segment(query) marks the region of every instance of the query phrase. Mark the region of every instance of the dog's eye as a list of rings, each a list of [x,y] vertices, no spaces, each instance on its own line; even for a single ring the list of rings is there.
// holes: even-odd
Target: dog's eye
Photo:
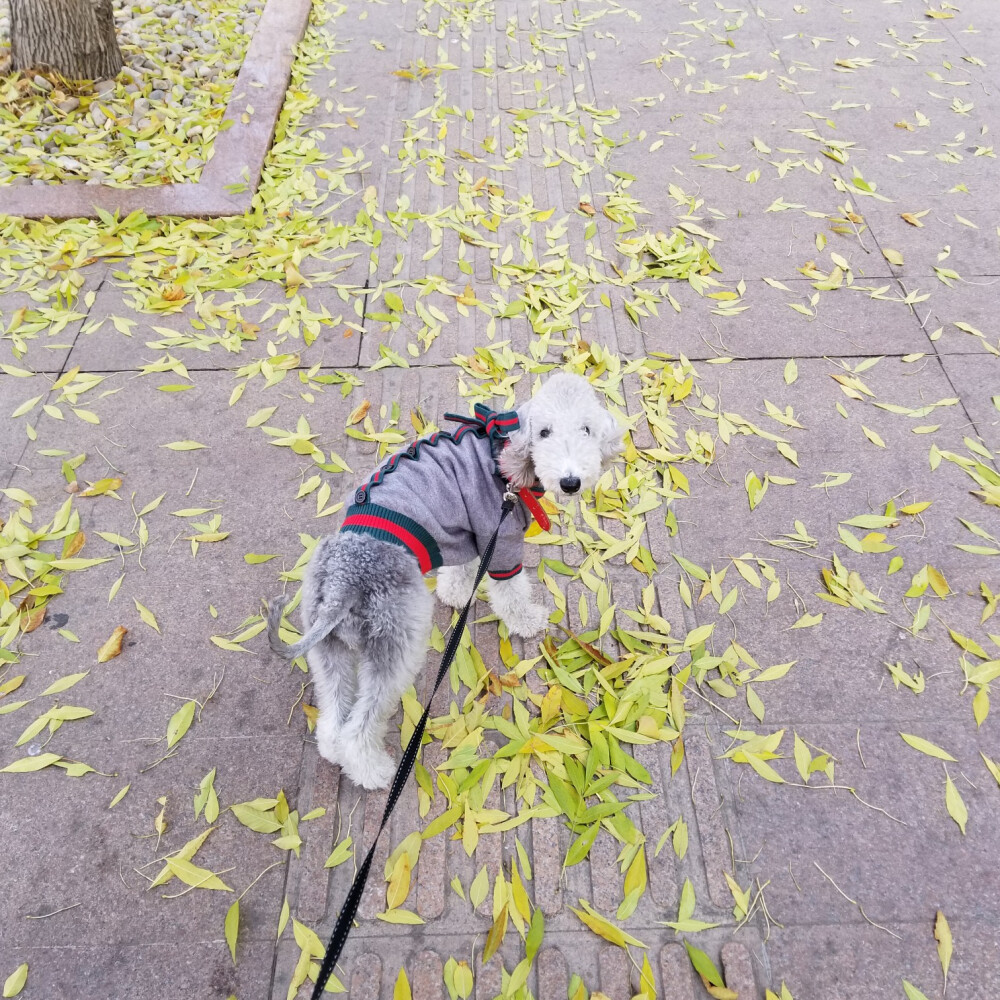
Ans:
[[[591,432],[589,426],[584,426],[583,428],[583,432],[587,435],[589,436]]]
[[[539,438],[546,438],[551,435],[551,430],[548,428],[543,428],[539,433]]]

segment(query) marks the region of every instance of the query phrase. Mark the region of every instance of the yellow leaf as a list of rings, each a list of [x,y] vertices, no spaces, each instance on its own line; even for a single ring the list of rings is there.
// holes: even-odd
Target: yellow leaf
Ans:
[[[119,803],[129,791],[131,783],[128,783],[116,794],[107,807],[109,810]]]
[[[562,701],[562,689],[558,684],[549,689],[542,700],[541,709],[541,723],[543,727],[546,727],[558,716]]]
[[[955,758],[938,746],[926,740],[911,734],[899,733],[903,740],[913,748],[926,755],[947,761],[956,762]]]
[[[399,908],[395,908],[383,913],[376,914],[377,918],[386,922],[394,924],[417,925],[426,923],[421,917],[411,911]]]
[[[454,984],[457,996],[465,1000],[471,995],[474,984],[473,974],[467,962],[463,960],[457,963],[454,973]]]
[[[747,761],[755,771],[767,780],[776,783],[784,783],[784,779],[771,767],[755,754],[751,753],[745,753]]]
[[[224,927],[225,937],[230,950],[233,962],[236,964],[236,948],[239,925],[239,899],[235,899],[228,910],[225,918]]]
[[[412,993],[410,985],[404,969],[401,966],[393,991],[393,996],[392,1000],[412,1000]]]
[[[120,655],[122,648],[122,641],[128,630],[122,626],[117,626],[110,637],[100,648],[97,655],[98,662],[102,663]]]
[[[12,998],[18,996],[26,984],[28,973],[28,963],[23,963],[5,980],[2,997],[7,998]]]
[[[627,943],[642,948],[647,947],[642,943],[590,909],[584,900],[580,900],[581,906],[585,907],[584,911],[571,907],[571,911],[587,926],[596,934],[611,943],[623,948]]]
[[[641,972],[640,989],[638,996],[641,1000],[657,1000],[653,971],[649,962],[648,955],[644,954]]]
[[[482,961],[484,965],[492,957],[502,942],[506,933],[508,922],[508,904],[504,904],[493,923],[487,937],[482,956]]]
[[[210,827],[189,841],[178,851],[172,857],[177,860],[190,861],[200,848],[207,838],[216,827]],[[150,884],[150,888],[164,884],[175,876],[169,866],[165,866]],[[165,829],[165,825],[161,821],[157,825],[157,830],[162,833],[161,826]],[[160,799],[161,804],[165,803],[165,799]]]
[[[410,889],[411,877],[410,859],[408,854],[402,852],[397,860],[388,884],[386,896],[387,900],[387,908],[391,910],[399,907],[406,899]]]
[[[34,757],[27,757],[19,759],[0,769],[0,773],[23,773],[37,771],[53,764],[62,759],[60,755],[53,753],[45,753]]]
[[[949,814],[957,824],[964,836],[968,815],[967,808],[950,776],[946,780],[946,804]]]
[[[627,897],[632,891],[644,892],[647,886],[647,868],[644,847],[640,846],[626,874],[624,882],[624,893]]]
[[[192,440],[184,440],[161,445],[161,447],[174,451],[188,451],[202,449],[208,447]]]
[[[154,614],[147,608],[135,599],[134,600],[135,606],[139,613],[142,620],[153,629],[159,633],[160,629]]]
[[[196,704],[193,700],[188,701],[177,710],[168,722],[167,733],[167,743],[168,749],[172,747],[185,735],[193,721]]]
[[[56,694],[64,692],[86,677],[89,671],[66,675],[54,682],[41,692],[41,696]]]
[[[85,533],[81,531],[77,531],[72,537],[66,545],[63,554],[63,558],[70,558],[77,555],[81,551],[84,546],[86,539]]]
[[[347,426],[353,425],[362,421],[370,409],[371,403],[370,399],[364,399],[350,414],[347,421]]]
[[[516,908],[521,917],[526,921],[530,921],[531,917],[531,912],[530,901],[516,866],[512,866],[511,891],[513,900]]]
[[[863,425],[862,424],[862,429],[865,435],[872,443],[881,448],[885,448],[886,446],[882,438],[873,430]]]
[[[942,910],[937,910],[934,928],[934,936],[937,943],[937,948],[943,971],[945,990],[947,986],[948,973],[953,950],[953,939],[949,924]]]
[[[165,859],[165,863],[172,873],[189,886],[210,890],[232,891],[218,876],[206,869],[201,868],[186,860],[175,857],[169,857]]]
[[[78,494],[81,497],[89,497],[93,496],[104,495],[119,488],[122,484],[122,479],[117,477],[99,479],[89,487]]]

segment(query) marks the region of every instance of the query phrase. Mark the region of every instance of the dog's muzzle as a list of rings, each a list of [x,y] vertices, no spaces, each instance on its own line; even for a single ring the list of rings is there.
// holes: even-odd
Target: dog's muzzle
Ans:
[[[565,477],[561,479],[559,484],[561,491],[567,494],[574,494],[579,491],[581,484],[581,480],[577,477]]]

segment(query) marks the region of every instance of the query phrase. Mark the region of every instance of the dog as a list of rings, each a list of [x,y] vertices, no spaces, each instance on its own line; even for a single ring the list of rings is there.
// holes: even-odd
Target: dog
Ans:
[[[580,376],[559,371],[547,379],[533,398],[509,413],[496,413],[479,404],[473,417],[445,415],[461,425],[452,433],[438,432],[391,456],[353,493],[340,531],[319,541],[307,568],[302,595],[303,638],[288,646],[278,636],[284,605],[272,600],[267,611],[270,649],[288,660],[304,654],[313,677],[319,712],[317,735],[320,754],[365,789],[386,788],[396,768],[384,745],[386,725],[423,664],[431,625],[434,598],[424,582],[424,574],[438,568],[436,597],[447,606],[461,609],[471,598],[480,557],[496,527],[505,491],[521,498],[503,525],[485,578],[490,605],[512,634],[528,638],[542,631],[548,622],[548,610],[533,599],[530,584],[522,570],[521,554],[533,511],[545,520],[536,498],[544,492],[566,497],[592,487],[622,449],[623,428],[604,407],[590,383]]]

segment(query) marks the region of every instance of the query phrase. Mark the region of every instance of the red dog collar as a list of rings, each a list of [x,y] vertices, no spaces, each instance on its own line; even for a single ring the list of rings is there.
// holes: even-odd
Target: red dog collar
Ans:
[[[547,514],[529,488],[523,488],[518,491],[518,496],[527,508],[536,522],[542,530],[549,531],[551,527],[551,522]]]

